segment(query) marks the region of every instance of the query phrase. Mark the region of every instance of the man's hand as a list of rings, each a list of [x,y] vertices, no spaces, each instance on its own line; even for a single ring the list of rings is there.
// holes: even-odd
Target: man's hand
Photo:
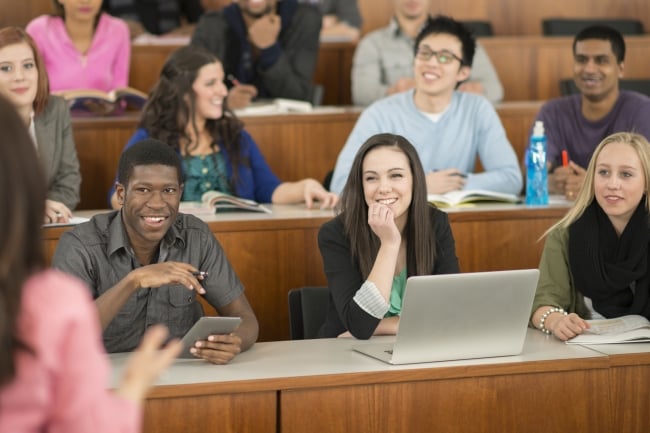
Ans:
[[[165,285],[174,284],[182,285],[186,287],[190,290],[195,290],[200,294],[204,294],[205,290],[201,285],[199,281],[205,277],[198,275],[199,276],[192,275],[198,271],[195,267],[189,264],[178,262],[162,262],[137,268],[130,273],[130,277],[136,282],[137,288],[157,288]]]
[[[53,223],[65,223],[69,222],[72,217],[72,212],[62,203],[54,200],[46,199],[45,204],[44,224]]]
[[[401,92],[411,89],[415,87],[415,82],[413,78],[408,77],[404,77],[399,79],[395,84],[387,89],[386,94],[390,95]]]
[[[449,168],[451,169],[440,170],[428,173],[426,176],[427,191],[431,194],[443,194],[451,191],[460,190],[465,186],[466,180],[466,176],[456,168]]]
[[[253,99],[257,96],[257,90],[255,86],[248,84],[237,84],[229,90],[227,98],[227,103],[229,108],[234,109],[239,109],[244,108],[250,104]]]
[[[571,172],[566,179],[565,193],[565,197],[569,200],[574,201],[583,184],[586,173],[586,170],[572,161],[568,164]]]
[[[549,193],[554,194],[564,194],[566,186],[566,181],[568,177],[573,171],[569,166],[557,166],[550,174],[549,172],[548,181]]]
[[[276,42],[281,28],[281,20],[279,16],[275,14],[268,14],[256,20],[248,29],[248,35],[251,43],[259,49],[264,49],[269,47]]]
[[[307,209],[311,209],[317,200],[321,209],[329,209],[334,207],[338,201],[338,195],[328,191],[323,187],[321,183],[313,179],[304,179],[304,197]]]
[[[459,86],[458,90],[465,92],[477,94],[482,95],[484,94],[484,88],[481,82],[477,81],[466,81]]]
[[[214,364],[225,364],[231,361],[235,356],[241,352],[241,346],[242,342],[241,338],[234,333],[227,335],[210,335],[207,340],[197,341],[190,351],[195,357],[204,359]]]

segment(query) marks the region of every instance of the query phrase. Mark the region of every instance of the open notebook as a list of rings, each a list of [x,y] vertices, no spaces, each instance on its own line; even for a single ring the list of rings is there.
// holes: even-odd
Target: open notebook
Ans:
[[[392,364],[403,364],[514,355],[521,353],[523,346],[539,273],[537,269],[437,275],[411,277],[407,281],[401,314],[399,329],[394,343],[372,343],[356,346],[354,350]]]

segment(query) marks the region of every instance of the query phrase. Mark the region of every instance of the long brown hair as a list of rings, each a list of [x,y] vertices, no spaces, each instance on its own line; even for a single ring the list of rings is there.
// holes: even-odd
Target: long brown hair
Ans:
[[[365,201],[363,185],[363,162],[368,152],[378,147],[390,147],[398,149],[407,157],[413,178],[412,198],[403,235],[407,246],[407,275],[426,275],[432,272],[436,254],[436,244],[435,233],[431,224],[431,206],[427,200],[426,177],[420,160],[416,150],[408,140],[399,135],[385,133],[372,136],[361,146],[354,159],[349,176],[342,192],[337,210],[341,213],[345,232],[350,242],[354,259],[358,261],[363,279],[369,275],[377,255],[379,247],[379,240],[368,224],[368,207]]]
[[[40,114],[44,109],[47,104],[49,96],[49,82],[46,69],[41,55],[34,41],[29,34],[19,27],[5,27],[0,30],[0,49],[10,45],[25,43],[31,48],[38,73],[37,92],[33,104],[33,110],[36,115]]]
[[[17,337],[17,322],[20,310],[21,294],[23,285],[30,275],[44,267],[43,241],[40,228],[43,223],[44,209],[46,194],[46,182],[41,170],[33,169],[38,159],[34,145],[23,123],[11,103],[0,96],[0,177],[0,226],[0,387],[12,380],[16,373],[15,358],[16,351],[25,347]]]
[[[186,127],[190,122],[194,131],[198,137],[198,127],[195,123],[196,97],[192,87],[198,75],[199,71],[203,66],[220,61],[217,57],[209,51],[199,46],[190,45],[180,48],[173,52],[164,64],[159,80],[153,89],[143,112],[140,126],[148,131],[150,136],[165,142],[180,150],[181,142],[189,143],[189,138],[186,133]],[[228,154],[232,168],[232,187],[238,182],[238,167],[240,163],[248,164],[240,155],[240,141],[243,124],[225,105],[222,117],[218,119],[207,119],[205,127],[210,133],[213,139],[212,147],[217,148],[220,141]],[[184,152],[189,155],[189,145],[185,144]]]

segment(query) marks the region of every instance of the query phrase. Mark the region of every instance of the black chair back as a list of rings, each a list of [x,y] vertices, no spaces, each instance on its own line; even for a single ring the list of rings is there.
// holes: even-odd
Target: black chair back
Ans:
[[[326,287],[302,287],[304,288],[293,289],[289,291],[288,295],[290,330],[290,337],[292,340],[317,338],[320,328],[325,321],[329,304],[329,289]]]
[[[643,25],[640,20],[632,19],[576,19],[554,18],[551,18],[542,20],[542,32],[544,36],[574,36],[586,27],[594,25],[602,25],[614,28],[624,35],[639,35],[644,33]]]
[[[483,21],[475,20],[473,21],[463,21],[462,24],[470,30],[475,37],[489,37],[494,36],[493,30],[490,21]]]
[[[630,90],[650,96],[650,79],[619,79],[619,88],[623,90]],[[573,79],[562,79],[560,82],[560,91],[562,95],[567,95],[576,93],[580,93]]]

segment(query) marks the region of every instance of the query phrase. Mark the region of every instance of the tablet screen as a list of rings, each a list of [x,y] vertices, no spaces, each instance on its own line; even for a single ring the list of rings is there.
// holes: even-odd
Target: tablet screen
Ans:
[[[195,358],[189,351],[196,341],[203,340],[207,340],[209,335],[224,334],[229,334],[237,328],[241,322],[241,318],[237,317],[210,316],[206,316],[200,318],[186,334],[182,339],[183,345],[183,351],[179,357],[180,358]]]

